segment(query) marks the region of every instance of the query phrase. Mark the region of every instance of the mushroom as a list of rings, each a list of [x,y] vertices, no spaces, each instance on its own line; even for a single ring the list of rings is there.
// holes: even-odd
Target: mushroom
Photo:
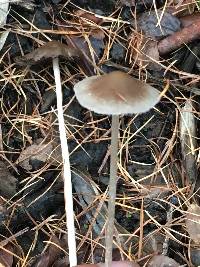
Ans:
[[[61,79],[58,56],[63,56],[68,58],[80,56],[79,50],[70,47],[66,45],[56,41],[50,41],[45,44],[41,47],[29,53],[22,57],[15,59],[16,63],[22,65],[29,65],[37,63],[40,60],[48,58],[52,58],[53,62],[53,68],[55,80],[57,101],[57,107],[58,121],[60,137],[61,147],[63,162],[63,169],[64,191],[65,207],[66,217],[66,221],[68,233],[69,260],[70,267],[78,265],[77,264],[76,242],[75,235],[74,215],[73,208],[73,197],[72,192],[71,173],[67,140],[65,128],[65,124],[63,112],[63,103],[62,88]]]
[[[99,76],[94,76],[88,77],[75,84],[74,89],[77,99],[82,106],[97,113],[102,114],[112,115],[111,144],[111,151],[110,172],[109,191],[108,214],[106,233],[106,250],[105,259],[106,267],[111,267],[114,225],[115,206],[117,175],[117,164],[118,142],[119,115],[125,114],[140,113],[146,112],[159,102],[160,98],[160,94],[158,90],[151,86],[139,80],[133,78],[129,75],[120,71],[113,71],[113,72]]]

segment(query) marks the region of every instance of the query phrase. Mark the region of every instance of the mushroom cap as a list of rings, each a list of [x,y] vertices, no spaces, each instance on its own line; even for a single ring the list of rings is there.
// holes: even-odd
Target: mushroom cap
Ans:
[[[102,114],[117,115],[122,114],[126,114],[139,113],[146,112],[159,102],[160,96],[160,92],[153,87],[141,81],[136,79],[125,73],[120,71],[115,71],[108,74],[105,74],[101,76],[93,76],[85,78],[81,81],[74,85],[74,89],[77,99],[82,106],[97,113]]]

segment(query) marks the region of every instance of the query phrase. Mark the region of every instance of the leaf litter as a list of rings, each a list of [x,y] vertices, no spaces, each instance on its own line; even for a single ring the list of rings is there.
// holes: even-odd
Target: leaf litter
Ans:
[[[78,104],[74,98],[72,89],[75,83],[86,76],[120,69],[155,86],[162,91],[167,82],[169,88],[165,89],[161,103],[146,115],[127,116],[120,120],[118,179],[118,189],[116,203],[116,211],[114,249],[118,251],[118,259],[137,260],[140,266],[177,266],[187,264],[190,260],[186,250],[188,243],[199,245],[198,236],[198,198],[195,185],[192,181],[191,169],[198,168],[197,155],[192,159],[192,164],[186,162],[190,155],[191,144],[188,140],[188,132],[180,134],[180,119],[184,113],[189,117],[189,121],[196,120],[199,109],[198,99],[190,92],[198,92],[199,88],[198,70],[195,63],[190,73],[179,69],[178,62],[182,60],[181,53],[186,50],[191,53],[189,46],[184,45],[195,40],[198,52],[198,42],[199,30],[190,22],[186,24],[182,23],[181,14],[198,13],[198,7],[189,1],[171,1],[164,6],[159,0],[159,8],[151,1],[117,1],[116,5],[112,1],[102,2],[102,10],[94,8],[95,2],[86,1],[70,1],[63,5],[62,1],[51,1],[51,5],[31,6],[29,17],[24,10],[16,11],[21,15],[20,20],[8,17],[9,35],[16,37],[16,42],[12,46],[16,52],[15,63],[6,43],[2,43],[1,92],[2,105],[1,110],[3,131],[2,136],[2,155],[11,163],[9,167],[2,161],[2,177],[1,195],[6,203],[8,212],[4,219],[6,224],[0,225],[0,233],[5,233],[9,237],[10,233],[5,232],[4,225],[12,232],[23,226],[23,221],[35,227],[32,231],[34,238],[22,246],[24,260],[11,256],[8,261],[11,266],[13,260],[24,266],[38,254],[37,266],[65,266],[68,261],[66,254],[53,251],[51,245],[45,250],[42,243],[54,233],[60,239],[65,231],[64,204],[62,185],[56,177],[60,176],[62,161],[57,141],[58,133],[56,111],[51,101],[41,113],[45,92],[51,91],[54,86],[51,65],[43,64],[43,60],[62,57],[60,64],[64,96],[62,104],[68,115],[68,110],[74,109],[75,118],[65,125],[71,153],[71,162],[78,174],[73,180],[74,186],[75,217],[79,263],[104,261],[104,226],[106,218],[107,201],[106,194],[107,186],[102,180],[108,176],[109,156],[110,120],[107,116],[100,116],[81,108],[76,110]],[[33,14],[38,8],[48,19],[52,29],[38,29],[34,24]],[[31,114],[23,107],[29,105],[28,93],[35,102]],[[117,45],[123,47],[124,54],[120,57],[114,57]],[[192,110],[189,114],[185,105],[187,99],[193,100]],[[33,49],[28,51],[21,40],[21,34]],[[193,141],[198,140],[198,132],[189,131]],[[94,144],[99,146],[99,154],[90,148]],[[186,202],[196,200],[197,204],[190,204],[186,213]],[[134,172],[129,168],[133,162],[137,162]],[[83,155],[90,155],[91,160],[86,162]],[[34,121],[36,116],[42,116],[43,120]],[[159,118],[156,123],[151,123],[155,116]],[[185,228],[191,240],[185,238]],[[170,252],[174,250],[178,251],[176,257]],[[25,233],[24,240],[29,239],[30,235]],[[45,138],[48,131],[54,134]],[[198,152],[198,142],[193,148]],[[109,15],[105,10],[113,10]],[[35,186],[36,181],[40,181],[39,186]],[[97,248],[101,253],[94,253]],[[15,12],[15,5],[11,3],[13,9]],[[195,24],[199,25],[197,16]],[[148,164],[154,167],[147,169]],[[48,42],[52,38],[57,41]],[[139,164],[143,164],[142,172]],[[188,34],[189,30],[195,35]],[[30,68],[25,67],[35,65]]]

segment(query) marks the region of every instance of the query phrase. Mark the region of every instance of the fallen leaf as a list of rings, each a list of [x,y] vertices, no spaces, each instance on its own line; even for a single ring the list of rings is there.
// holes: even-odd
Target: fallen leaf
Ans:
[[[84,54],[92,60],[93,57],[96,61],[100,56],[105,46],[104,43],[103,38],[104,40],[104,33],[101,37],[101,33],[96,31],[94,31],[94,35],[89,36],[88,43],[84,37],[68,36],[70,39],[72,46],[73,46],[79,49]]]
[[[22,57],[17,57],[15,58],[15,62],[20,65],[31,65],[36,63],[41,60],[51,58],[55,58],[59,56],[67,57],[68,58],[77,57],[79,56],[79,52],[76,48],[70,47],[65,44],[61,43],[57,41],[51,41],[47,43],[31,52]]]
[[[42,143],[43,140],[41,139],[37,139],[34,143],[23,150],[20,155],[16,162],[18,164],[23,168],[28,171],[30,171],[32,168],[31,161],[47,162],[48,160],[53,159],[51,160],[55,159],[59,161],[63,161],[61,159],[61,153],[59,147],[58,147],[52,142],[46,143]]]
[[[148,261],[147,267],[178,267],[180,266],[176,261],[171,258],[167,257],[169,256],[160,255],[157,255],[153,256],[149,262]]]
[[[9,171],[6,163],[2,161],[0,161],[0,168],[1,176],[0,191],[0,195],[4,197],[9,198],[16,194],[16,186],[17,180]]]
[[[94,69],[91,63],[91,61],[95,63],[99,61],[100,56],[102,55],[105,48],[104,40],[105,36],[104,32],[99,28],[101,27],[91,27],[91,23],[88,23],[87,28],[87,33],[83,35],[80,36],[80,34],[77,30],[77,35],[73,34],[68,34],[65,36],[63,36],[70,47],[79,50],[81,55],[80,57],[82,59],[79,61],[79,65],[85,72],[88,76],[94,75]],[[59,30],[61,30],[65,31],[65,27],[66,25],[62,26],[59,26]],[[58,21],[56,22],[60,25],[62,25],[62,23]],[[75,32],[75,30],[73,27],[73,31]]]
[[[151,39],[144,36],[138,35],[140,36],[134,35],[132,39],[131,37],[131,57],[140,67],[144,67],[148,69],[157,70],[161,70],[163,66],[159,65],[159,53],[157,43],[157,41]]]
[[[186,228],[188,232],[190,237],[196,244],[200,244],[200,207],[196,204],[191,204],[188,208],[186,216]]]
[[[63,252],[61,248],[63,247],[65,242],[62,242],[65,240],[61,240],[59,239],[55,236],[53,236],[51,240],[51,242],[46,252],[38,256],[31,265],[31,267],[52,267],[52,266],[56,260],[60,257]],[[66,260],[68,259],[66,258],[65,258]]]
[[[145,12],[138,18],[137,23],[137,29],[143,33],[146,37],[152,37],[150,38],[160,39],[169,35],[171,35],[175,32],[179,31],[181,27],[181,24],[179,19],[169,13],[165,12],[162,15],[162,11],[158,10],[156,14],[156,11],[151,11],[151,13],[147,12]],[[160,19],[161,17],[160,26],[158,23],[158,19]]]
[[[2,249],[0,249],[0,267],[11,267],[13,263],[13,254],[12,256],[13,250],[13,246],[10,244],[6,244],[8,245],[4,246],[5,249],[11,252],[11,253],[8,252]]]

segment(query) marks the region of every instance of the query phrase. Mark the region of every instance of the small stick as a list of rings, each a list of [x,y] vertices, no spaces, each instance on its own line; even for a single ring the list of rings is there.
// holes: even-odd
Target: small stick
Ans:
[[[70,267],[78,265],[77,264],[76,244],[75,233],[74,219],[73,204],[73,198],[72,191],[71,174],[69,157],[69,153],[66,134],[65,129],[65,125],[63,113],[63,109],[62,100],[63,102],[62,91],[60,74],[59,63],[58,58],[54,58],[53,61],[53,68],[56,86],[57,105],[58,115],[59,132],[60,134],[61,148],[64,167],[64,172],[63,176],[64,182],[64,189],[65,207],[68,235],[68,241],[69,257]]]
[[[162,40],[158,43],[158,48],[160,55],[163,55],[168,53],[180,47],[181,45],[186,44],[193,41],[200,38],[200,19],[198,20],[196,20],[193,24],[188,26],[177,32],[169,36]]]
[[[106,233],[106,242],[105,263],[105,267],[109,267],[111,266],[112,258],[113,238],[114,228],[115,208],[116,191],[117,179],[117,162],[118,156],[117,158],[118,148],[118,139],[119,119],[119,115],[112,115],[111,139],[111,150],[110,171],[109,192],[108,213],[108,215]]]

